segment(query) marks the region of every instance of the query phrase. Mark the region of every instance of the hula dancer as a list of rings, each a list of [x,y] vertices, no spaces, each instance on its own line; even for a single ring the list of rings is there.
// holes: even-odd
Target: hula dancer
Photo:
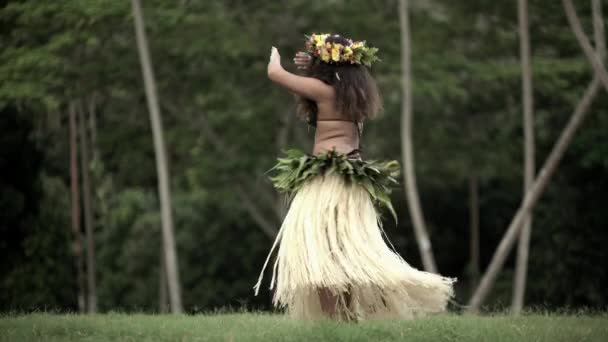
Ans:
[[[275,249],[278,249],[269,288],[274,289],[273,304],[286,310],[294,318],[305,318],[329,317],[346,320],[355,320],[381,318],[411,318],[419,314],[443,311],[453,294],[453,279],[415,269],[385,243],[377,206],[384,205],[395,216],[389,197],[391,189],[397,182],[399,166],[396,161],[380,162],[362,160],[359,144],[363,122],[374,117],[382,109],[381,100],[376,83],[367,69],[378,60],[376,48],[367,46],[365,41],[354,41],[339,35],[313,34],[306,39],[306,51],[297,53],[294,61],[305,76],[296,75],[283,69],[277,49],[273,46],[268,67],[268,78],[296,94],[298,98],[298,115],[316,127],[313,154],[292,150],[274,166],[272,179],[276,188],[290,196],[290,207],[254,288],[257,295],[265,269]]]

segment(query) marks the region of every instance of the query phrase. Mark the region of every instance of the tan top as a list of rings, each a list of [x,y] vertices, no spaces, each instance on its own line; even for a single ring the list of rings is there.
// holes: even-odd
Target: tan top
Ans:
[[[318,118],[317,120],[313,152],[314,156],[334,149],[338,152],[343,154],[356,153],[359,149],[360,141],[358,128],[356,122],[345,119],[337,118]]]

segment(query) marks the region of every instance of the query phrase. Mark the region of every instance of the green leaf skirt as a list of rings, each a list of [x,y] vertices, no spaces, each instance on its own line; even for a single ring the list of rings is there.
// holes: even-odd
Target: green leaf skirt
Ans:
[[[277,164],[269,170],[274,187],[280,192],[287,193],[292,196],[309,180],[320,175],[336,173],[344,177],[347,181],[361,185],[366,189],[376,204],[384,205],[397,221],[397,216],[391,203],[390,196],[393,187],[398,184],[397,178],[400,172],[400,167],[398,162],[394,160],[388,161],[382,161],[354,159],[345,154],[338,153],[334,150],[318,155],[309,155],[298,149],[285,150],[286,157],[278,158]]]
[[[453,295],[453,279],[415,269],[390,247],[378,213],[378,204],[386,206],[397,219],[389,197],[399,172],[399,164],[395,161],[365,161],[332,151],[317,155],[310,155],[297,150],[289,150],[271,170],[271,179],[278,190],[289,194],[290,205],[254,287],[255,295],[259,293],[265,271],[275,250],[276,254],[269,289],[274,289],[273,304],[278,308],[284,308],[291,317],[298,319],[313,319],[327,316],[322,297],[329,293],[333,296],[330,305],[334,306],[335,317],[346,320],[356,320],[386,318],[398,318],[409,319],[421,314],[444,311],[448,301]]]

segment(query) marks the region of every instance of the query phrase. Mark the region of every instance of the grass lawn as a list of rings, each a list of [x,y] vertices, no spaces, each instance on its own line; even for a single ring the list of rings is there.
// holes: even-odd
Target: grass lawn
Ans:
[[[531,314],[515,317],[503,315],[470,316],[452,315],[440,315],[409,321],[368,321],[356,324],[327,321],[305,322],[293,321],[283,315],[244,313],[193,315],[100,314],[96,315],[74,315],[39,313],[36,314],[0,316],[0,341],[608,341],[608,314],[587,315]]]

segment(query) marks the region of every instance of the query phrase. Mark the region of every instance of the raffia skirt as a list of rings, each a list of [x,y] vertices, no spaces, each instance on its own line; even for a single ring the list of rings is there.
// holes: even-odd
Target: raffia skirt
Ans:
[[[257,295],[265,269],[275,249],[278,249],[269,289],[274,289],[273,304],[294,318],[311,319],[328,316],[322,311],[319,292],[328,291],[337,298],[335,312],[341,317],[350,320],[397,318],[407,319],[427,313],[444,311],[449,300],[453,295],[453,283],[456,279],[421,271],[411,266],[395,252],[394,248],[384,233],[377,207],[368,187],[352,181],[334,168],[328,167],[306,178],[293,195],[289,209],[264,265],[258,281],[254,288]],[[337,165],[332,160],[328,165]]]

